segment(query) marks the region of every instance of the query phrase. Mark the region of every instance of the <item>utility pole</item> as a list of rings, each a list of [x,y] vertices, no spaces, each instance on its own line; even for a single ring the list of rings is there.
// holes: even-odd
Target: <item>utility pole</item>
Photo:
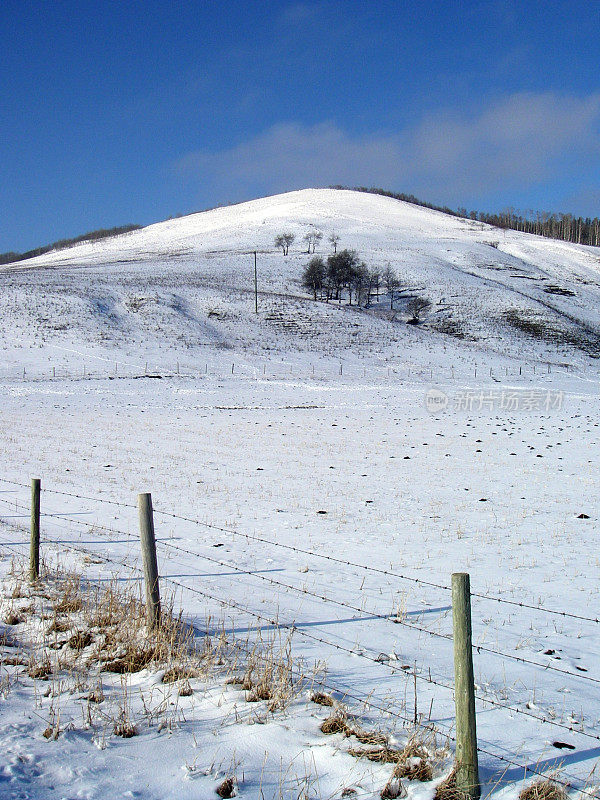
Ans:
[[[257,253],[258,252],[254,251],[254,278],[255,300],[255,313],[258,314],[258,301],[257,278]]]

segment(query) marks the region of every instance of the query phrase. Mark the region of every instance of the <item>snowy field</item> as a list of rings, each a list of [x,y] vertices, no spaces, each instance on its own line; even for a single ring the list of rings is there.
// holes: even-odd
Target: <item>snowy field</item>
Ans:
[[[306,191],[168,222],[106,242],[72,248],[3,270],[0,461],[0,563],[5,574],[13,555],[26,552],[30,477],[42,478],[42,552],[89,577],[139,581],[136,493],[152,491],[162,587],[196,626],[243,637],[291,636],[292,654],[309,674],[326,670],[322,685],[371,722],[402,737],[415,721],[453,746],[454,723],[450,577],[455,570],[471,573],[482,793],[511,798],[537,773],[555,773],[574,788],[594,792],[600,745],[600,660],[597,568],[599,373],[594,351],[600,294],[598,256],[595,250],[484,227],[384,198],[346,192]],[[17,798],[213,798],[217,779],[235,767],[241,797],[336,797],[351,786],[359,797],[378,797],[390,768],[347,755],[348,741],[318,732],[326,711],[299,697],[285,713],[261,725],[231,688],[205,685],[182,712],[187,722],[99,748],[74,702],[64,699],[63,722],[73,726],[54,743],[41,737],[44,697],[35,709],[26,683],[2,699],[0,789]],[[284,226],[299,235],[313,225],[336,232],[370,264],[391,262],[434,307],[422,326],[408,326],[381,303],[371,312],[311,302],[297,280],[307,257],[297,250],[286,259],[272,250],[272,237]],[[505,312],[516,308],[546,322],[557,335],[538,339],[507,325]],[[260,247],[261,287],[259,314],[254,314],[250,250]],[[410,797],[431,798],[435,784],[409,783]],[[440,318],[455,320],[463,336],[441,332]],[[573,291],[573,296],[544,291],[548,283]]]

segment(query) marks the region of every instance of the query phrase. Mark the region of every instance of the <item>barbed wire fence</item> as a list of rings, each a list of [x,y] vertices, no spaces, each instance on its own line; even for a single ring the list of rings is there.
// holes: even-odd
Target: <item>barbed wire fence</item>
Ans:
[[[574,375],[574,367],[567,363],[537,362],[515,362],[508,364],[475,363],[471,365],[400,363],[378,363],[365,359],[366,363],[344,361],[323,363],[322,359],[315,363],[308,352],[306,362],[294,362],[285,359],[253,362],[245,360],[223,358],[219,361],[196,359],[193,363],[181,361],[153,363],[149,361],[134,363],[119,361],[90,364],[86,361],[69,365],[48,363],[46,367],[28,366],[5,370],[0,376],[4,380],[16,382],[125,380],[150,379],[196,379],[208,377],[226,378],[233,376],[255,379],[281,379],[293,377],[308,380],[321,380],[347,377],[355,379],[401,381],[422,380],[450,383],[490,378],[499,382],[505,380],[529,382],[533,379],[543,380],[558,374]]]
[[[358,648],[326,634],[320,636],[307,628],[311,625],[281,618],[279,611],[268,613],[258,611],[239,599],[214,593],[185,580],[183,576],[162,574],[159,581],[253,620],[258,626],[284,630],[307,641],[320,652],[337,652],[377,667],[391,676],[401,676],[403,681],[433,687],[451,698],[454,692],[453,682],[443,679],[424,664],[397,665],[377,651],[361,642]],[[400,613],[383,613],[364,604],[359,605],[316,589],[281,580],[237,564],[231,558],[226,560],[159,538],[155,542],[164,559],[185,556],[185,565],[201,561],[230,570],[232,575],[250,577],[275,592],[289,593],[326,608],[342,609],[352,613],[354,618],[376,624],[394,625],[443,643],[452,643],[453,635],[410,621]],[[91,545],[102,547],[102,560],[119,570],[127,570],[142,584],[144,570],[136,563],[139,556],[139,535],[131,531],[78,518],[76,513],[41,509],[39,516],[64,531],[65,524],[85,533],[88,546],[54,537],[44,530],[41,542],[57,548],[66,546],[85,556],[95,552]],[[212,530],[267,547],[325,561],[337,567],[348,567],[376,578],[384,577],[448,594],[453,590],[449,584],[419,578],[396,571],[358,562],[207,522],[165,509],[153,508],[154,515],[208,530]],[[362,693],[353,686],[344,686],[337,680],[322,683],[325,688],[351,701],[385,714],[402,725],[440,732],[453,744],[457,742],[454,726],[440,719],[425,718],[424,714],[410,716],[401,708],[380,701],[370,693]],[[495,709],[530,720],[541,728],[564,731],[583,740],[600,742],[600,735],[579,725],[554,718],[552,714],[521,707],[475,690],[474,698],[480,709]],[[504,662],[515,663],[551,675],[569,678],[587,685],[600,684],[600,679],[586,673],[567,669],[474,642],[472,648],[475,655],[485,653]],[[600,625],[600,618],[474,591],[469,596],[480,602],[529,611],[553,618],[571,619],[592,626]],[[524,764],[480,740],[476,748],[482,756],[522,771],[522,777],[532,776],[547,777],[550,769],[539,769],[539,764]],[[28,528],[23,522],[33,509],[21,497],[11,498],[0,496],[0,517],[17,529]],[[67,497],[130,511],[137,510],[137,504],[44,487],[44,493],[58,498]],[[127,544],[127,551],[121,559],[104,552],[115,536]],[[0,543],[5,552],[16,552],[29,546],[25,536],[22,541]],[[29,489],[29,484],[0,478],[3,485],[15,487],[14,493]],[[553,780],[565,788],[573,789],[578,781],[564,781],[553,774]],[[576,788],[582,796],[596,797],[595,791],[580,785]],[[553,769],[561,762],[557,755]]]

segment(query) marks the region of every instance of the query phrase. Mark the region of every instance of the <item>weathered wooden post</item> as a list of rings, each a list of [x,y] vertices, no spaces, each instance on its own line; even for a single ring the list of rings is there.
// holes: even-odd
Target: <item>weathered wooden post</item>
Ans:
[[[146,613],[148,627],[153,628],[160,624],[160,602],[159,581],[151,494],[147,493],[139,493],[138,498],[139,521],[146,594]]]
[[[257,285],[258,287],[257,274],[257,251],[254,251],[254,285],[255,307],[255,313],[258,314],[258,292]]]
[[[37,581],[39,577],[39,565],[40,561],[39,557],[40,537],[40,503],[41,479],[31,479],[31,526],[30,549],[30,564],[29,575],[31,583]]]
[[[474,680],[472,652],[471,606],[470,601],[470,578],[468,573],[453,573],[452,579],[453,638],[454,646],[456,730],[456,784],[459,791],[473,800],[479,800],[480,796],[477,743]]]

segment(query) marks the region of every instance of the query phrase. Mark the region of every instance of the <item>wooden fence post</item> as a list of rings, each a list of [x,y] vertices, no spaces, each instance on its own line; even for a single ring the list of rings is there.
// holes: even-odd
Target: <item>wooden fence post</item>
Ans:
[[[472,652],[471,608],[470,597],[470,579],[468,573],[453,573],[452,579],[453,638],[454,648],[456,728],[456,784],[459,791],[473,800],[479,800],[480,794],[476,726],[474,680]]]
[[[150,628],[157,627],[160,623],[160,603],[159,580],[156,550],[151,493],[139,493],[138,498],[139,521],[146,594],[146,607],[147,623]]]
[[[39,577],[39,566],[40,528],[40,503],[41,479],[31,479],[31,527],[30,550],[30,564],[29,575],[31,583],[37,581]]]

